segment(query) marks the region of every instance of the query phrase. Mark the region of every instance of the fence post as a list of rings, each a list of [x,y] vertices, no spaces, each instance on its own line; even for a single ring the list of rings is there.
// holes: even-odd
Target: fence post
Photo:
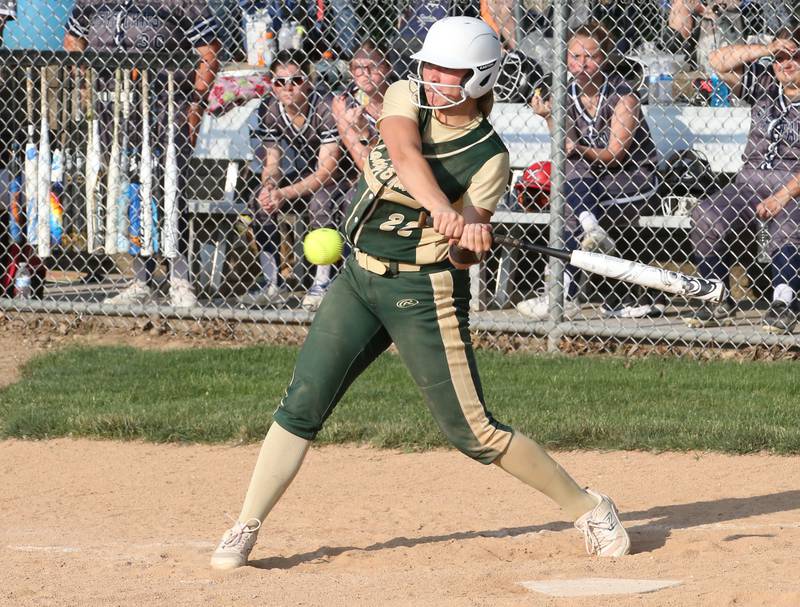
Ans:
[[[554,66],[551,97],[554,128],[551,151],[552,167],[552,182],[550,204],[550,219],[549,246],[560,249],[563,245],[564,211],[565,201],[564,192],[566,156],[565,150],[566,134],[566,111],[567,83],[566,50],[569,33],[568,22],[570,9],[568,0],[554,0],[554,36],[553,40]],[[564,318],[564,308],[563,304],[565,267],[563,261],[551,257],[549,261],[549,276],[547,280],[547,290],[549,297],[549,316],[551,327],[548,332],[547,352],[558,352],[560,340],[563,335],[561,324]]]

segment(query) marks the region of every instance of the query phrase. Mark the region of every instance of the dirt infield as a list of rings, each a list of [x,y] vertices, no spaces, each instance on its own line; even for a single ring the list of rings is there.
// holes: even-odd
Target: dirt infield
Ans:
[[[528,605],[579,606],[800,605],[797,559],[800,548],[800,457],[574,452],[555,454],[579,479],[613,495],[631,532],[635,554],[615,561],[585,557],[581,538],[546,499],[491,466],[483,467],[452,451],[403,453],[356,447],[313,448],[299,476],[266,523],[253,555],[253,566],[222,575],[206,566],[212,549],[228,522],[223,514],[236,515],[259,446],[184,446],[60,439],[46,442],[0,441],[0,554],[3,564],[0,605],[132,605],[509,606]],[[519,582],[577,578],[620,578],[680,580],[682,585],[651,594],[583,599],[552,598],[526,590]],[[16,366],[40,348],[18,340],[0,339],[6,355],[0,383],[13,381]]]

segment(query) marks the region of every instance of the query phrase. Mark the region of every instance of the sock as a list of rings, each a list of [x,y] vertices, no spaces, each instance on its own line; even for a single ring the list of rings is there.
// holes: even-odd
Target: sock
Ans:
[[[579,214],[579,220],[584,232],[588,232],[599,228],[599,223],[597,219],[593,213],[589,211],[584,211]]]
[[[311,441],[297,437],[273,422],[270,427],[261,448],[238,520],[243,523],[253,518],[263,521],[286,490],[298,472],[310,445]]]
[[[788,305],[791,305],[794,299],[796,294],[794,290],[787,284],[781,284],[774,287],[773,296],[773,302],[781,301]]]
[[[534,441],[519,433],[515,433],[507,449],[495,462],[502,469],[523,482],[543,493],[559,505],[573,521],[594,508],[597,504],[597,500],[578,485],[573,478]]]
[[[274,255],[266,252],[261,252],[259,255],[259,261],[264,278],[267,280],[267,284],[277,284],[277,276],[278,270],[276,261]]]
[[[331,265],[318,265],[316,268],[316,272],[314,280],[314,285],[323,285],[330,281]]]

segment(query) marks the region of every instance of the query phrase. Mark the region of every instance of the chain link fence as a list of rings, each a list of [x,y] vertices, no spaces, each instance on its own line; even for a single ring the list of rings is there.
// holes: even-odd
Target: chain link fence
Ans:
[[[105,318],[110,325],[142,318],[286,329],[307,326],[339,267],[310,265],[303,256],[303,237],[317,227],[337,227],[354,191],[361,166],[378,137],[377,124],[386,87],[418,68],[410,59],[433,21],[449,15],[481,16],[499,33],[504,50],[490,121],[509,149],[513,177],[492,219],[495,233],[561,248],[589,250],[727,282],[731,295],[719,304],[693,301],[583,272],[561,262],[498,245],[472,272],[472,328],[486,343],[537,344],[554,351],[574,342],[605,349],[646,346],[677,353],[762,346],[784,352],[798,350],[796,293],[800,288],[800,33],[797,7],[788,0],[523,0],[375,2],[371,0],[174,0],[78,1],[0,0],[4,28],[0,62],[0,308],[9,319],[30,315]]]

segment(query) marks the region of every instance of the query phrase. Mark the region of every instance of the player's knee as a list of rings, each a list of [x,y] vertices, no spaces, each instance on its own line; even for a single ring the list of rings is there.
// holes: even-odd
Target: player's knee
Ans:
[[[487,465],[493,463],[505,449],[511,436],[511,432],[496,428],[480,437],[476,437],[475,435],[458,432],[446,432],[447,437],[452,446],[468,457],[483,464]]]
[[[314,439],[323,426],[326,412],[329,408],[324,399],[325,397],[316,386],[316,382],[310,382],[296,376],[293,380],[274,415],[275,419],[287,430],[298,436],[310,440]]]

